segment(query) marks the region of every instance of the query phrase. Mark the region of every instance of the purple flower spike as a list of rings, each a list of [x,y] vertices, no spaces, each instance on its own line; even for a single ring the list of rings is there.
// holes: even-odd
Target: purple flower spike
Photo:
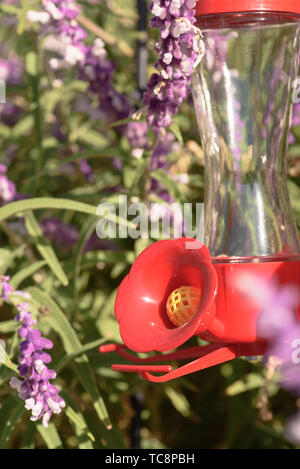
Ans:
[[[194,26],[195,22],[195,8],[196,0],[154,0],[149,7],[154,16],[151,21],[151,25],[155,28],[160,28],[160,35],[159,40],[156,46],[156,50],[159,54],[159,58],[155,65],[158,73],[154,73],[151,77],[144,95],[143,102],[148,108],[148,123],[157,134],[159,129],[168,127],[172,121],[173,115],[178,113],[181,103],[188,95],[190,79],[195,67],[204,55],[204,44],[201,39],[202,35],[199,29]]]
[[[0,281],[1,293],[0,297],[3,301],[7,301],[10,293],[13,289],[11,285],[7,282],[9,282],[9,277],[7,276],[0,276]]]
[[[31,415],[30,419],[33,421],[42,420],[43,427],[47,427],[52,414],[59,414],[65,406],[65,401],[58,395],[58,389],[49,381],[56,378],[56,373],[53,369],[48,369],[47,364],[51,362],[51,356],[42,349],[51,349],[53,345],[52,341],[42,337],[39,330],[32,329],[32,325],[36,323],[32,318],[28,303],[21,303],[17,305],[18,314],[15,319],[20,323],[19,336],[24,339],[20,344],[20,353],[18,359],[18,371],[23,380],[13,377],[10,381],[10,386],[17,390],[19,398],[25,401],[25,408],[31,411]],[[9,283],[9,277],[0,276],[0,281],[1,293],[0,298],[5,301],[9,299],[9,294],[14,290]]]

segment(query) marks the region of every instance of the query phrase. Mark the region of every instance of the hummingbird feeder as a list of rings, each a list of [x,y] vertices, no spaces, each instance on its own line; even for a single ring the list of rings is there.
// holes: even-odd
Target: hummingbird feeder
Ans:
[[[247,273],[267,282],[276,281],[278,285],[300,285],[300,246],[287,188],[287,145],[291,117],[293,86],[299,66],[300,20],[300,0],[201,0],[196,4],[197,26],[203,31],[206,50],[205,57],[197,66],[192,79],[193,98],[205,156],[205,245],[196,240],[184,238],[156,242],[139,255],[128,274],[119,287],[115,305],[115,313],[124,345],[111,344],[100,347],[100,352],[115,352],[135,365],[112,365],[113,370],[136,372],[149,381],[163,382],[243,356],[264,355],[268,342],[257,333],[257,322],[262,305],[247,296],[236,288],[236,279]],[[195,335],[210,344],[174,350]],[[182,360],[192,361],[174,370],[168,365],[149,365],[156,362]],[[133,355],[128,349],[135,352],[168,352],[145,358]],[[300,319],[300,303],[295,312]]]

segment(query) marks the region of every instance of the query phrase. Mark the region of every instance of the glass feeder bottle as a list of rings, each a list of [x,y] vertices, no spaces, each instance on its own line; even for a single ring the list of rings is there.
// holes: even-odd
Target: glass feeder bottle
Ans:
[[[115,311],[124,345],[109,344],[101,347],[101,353],[115,351],[124,358],[138,363],[134,365],[113,365],[113,370],[137,372],[144,378],[154,382],[164,382],[243,356],[264,355],[268,339],[260,334],[258,324],[264,303],[262,299],[252,300],[237,288],[238,280],[249,279],[249,275],[267,284],[300,286],[300,245],[287,187],[287,153],[294,87],[299,66],[300,0],[200,0],[196,3],[197,25],[203,32],[206,51],[204,58],[196,68],[192,81],[194,101],[206,161],[205,218],[204,242],[190,247],[191,240],[184,238],[154,243],[140,255],[119,288],[115,305]],[[149,362],[172,360],[195,359],[175,370],[165,365],[148,366]],[[209,344],[172,351],[194,336],[207,340]],[[127,353],[126,347],[136,352],[170,352],[142,359],[134,357]],[[192,314],[184,324],[175,323],[175,314],[183,314],[185,305],[191,306]],[[199,294],[197,308],[188,297],[196,288]],[[295,312],[300,317],[300,301]],[[159,376],[152,375],[157,372],[165,374]]]
[[[265,11],[265,2],[257,1],[204,1],[198,3],[197,26],[202,30],[207,53],[193,75],[193,95],[205,158],[206,185],[205,200],[205,241],[215,262],[252,262],[300,259],[299,239],[289,197],[287,183],[287,152],[295,81],[299,66],[300,6],[298,2],[270,2],[268,8],[283,11]],[[284,12],[288,3],[292,12]]]

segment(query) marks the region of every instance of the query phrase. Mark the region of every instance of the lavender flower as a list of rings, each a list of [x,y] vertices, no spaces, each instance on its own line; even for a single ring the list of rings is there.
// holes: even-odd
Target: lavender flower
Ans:
[[[78,72],[79,79],[87,82],[89,91],[98,97],[99,103],[99,109],[101,109],[106,119],[111,122],[128,118],[133,111],[126,97],[117,91],[112,84],[112,75],[114,70],[114,66],[107,58],[106,52],[104,48],[104,44],[102,40],[98,38],[95,41],[93,46],[87,46],[84,59],[79,63]]]
[[[12,286],[9,283],[10,277],[8,276],[0,276],[1,295],[1,299],[4,301],[7,301],[9,297],[9,295],[13,290]]]
[[[77,229],[73,225],[65,223],[58,219],[52,218],[44,218],[40,223],[41,228],[44,235],[48,240],[52,243],[62,252],[68,252],[77,242],[79,237],[79,233]]]
[[[280,371],[281,373],[281,386],[286,389],[300,395],[300,368],[294,356],[297,351],[294,347],[300,347],[300,323],[295,314],[295,310],[299,297],[299,291],[293,286],[279,286],[274,283],[269,285],[261,285],[256,292],[256,297],[260,290],[264,297],[262,302],[263,306],[258,319],[257,329],[259,336],[268,340],[268,345],[267,356],[277,356],[281,361]]]
[[[17,85],[21,84],[22,80],[23,67],[19,59],[15,57],[8,60],[9,59],[0,59],[0,79],[4,81],[7,85]]]
[[[300,125],[300,103],[296,104],[295,104],[293,109],[293,113],[292,126],[295,126]]]
[[[204,54],[204,44],[201,38],[202,34],[195,26],[195,8],[196,0],[154,0],[151,4],[150,9],[154,16],[151,21],[151,25],[156,28],[160,28],[160,35],[159,40],[156,46],[156,51],[160,54],[155,66],[159,72],[152,75],[148,84],[143,100],[144,104],[148,107],[148,122],[157,134],[159,129],[168,127],[172,121],[173,115],[177,113],[182,102],[187,96],[191,76],[196,65],[200,61]]]
[[[16,195],[16,189],[15,184],[11,181],[10,181],[6,175],[7,169],[5,165],[1,164],[0,167],[0,205],[3,205],[9,202],[13,201]]]
[[[20,353],[18,359],[18,371],[23,380],[13,377],[10,381],[10,386],[17,390],[19,398],[25,401],[25,408],[31,411],[31,415],[30,419],[33,421],[42,420],[43,427],[47,427],[52,414],[59,414],[65,406],[65,401],[59,396],[58,389],[49,381],[56,378],[56,372],[48,368],[47,364],[51,362],[51,356],[43,350],[50,350],[53,346],[53,342],[41,336],[41,331],[32,328],[37,323],[33,319],[27,303],[21,303],[16,306],[19,314],[14,318],[20,325],[18,332],[19,336],[23,339],[20,344]],[[2,301],[7,301],[13,289],[9,283],[9,277],[0,277],[1,297]],[[21,296],[27,296],[22,292],[14,291]]]
[[[157,16],[152,21],[152,26],[161,28],[161,37],[156,49],[162,53],[156,65],[160,74],[153,74],[144,97],[144,101],[150,100],[148,121],[155,130],[169,125],[183,99],[187,94],[189,81],[196,61],[203,56],[203,43],[200,39],[200,32],[194,28],[195,17],[194,8],[195,0],[156,0],[152,5],[153,14]],[[72,66],[74,59],[77,66],[78,78],[88,83],[88,91],[98,98],[98,106],[97,110],[104,121],[112,122],[125,119],[132,115],[134,110],[128,98],[116,90],[112,83],[115,66],[108,58],[103,41],[99,38],[95,40],[93,45],[85,45],[84,40],[86,36],[82,31],[77,21],[79,10],[74,0],[67,2],[63,0],[42,0],[50,19],[44,27],[44,33],[49,36],[45,46],[55,51],[63,57],[62,61]],[[128,124],[119,126],[118,130],[129,139],[132,149],[132,155],[139,158],[148,147],[147,138],[147,124],[143,122],[131,122]],[[156,169],[159,154],[159,167],[167,170],[166,156],[171,149],[163,142],[165,135],[159,134],[158,142],[150,163],[151,169]],[[85,161],[81,166],[83,172],[91,181],[93,177]],[[164,189],[158,194],[168,202],[173,201]],[[66,44],[73,47],[70,50],[71,60],[67,60]],[[158,184],[152,179],[151,184],[151,190],[158,189]],[[55,59],[51,63],[58,66],[63,66],[62,62]],[[170,140],[170,133],[166,140]]]
[[[108,60],[103,41],[98,37],[92,46],[86,45],[84,41],[87,35],[78,23],[79,8],[74,0],[43,0],[44,7],[49,17],[49,21],[41,21],[41,15],[46,12],[30,12],[27,17],[32,21],[39,21],[44,23],[44,35],[49,35],[45,43],[45,48],[57,53],[62,59],[52,58],[50,61],[50,66],[55,69],[77,65],[78,78],[88,83],[88,90],[97,96],[99,100],[99,108],[104,114],[104,118],[110,121],[122,120],[128,117],[132,111],[127,99],[124,95],[116,91],[112,84],[112,76],[115,66]]]
[[[85,31],[80,27],[76,19],[79,13],[79,9],[75,1],[71,0],[43,0],[42,2],[46,12],[41,12],[35,19],[32,11],[28,12],[28,19],[36,20],[46,24],[45,33],[55,33],[54,35],[50,35],[46,42],[45,47],[50,50],[55,51],[62,56],[62,60],[53,59],[52,64],[53,68],[59,68],[67,66],[74,66],[85,58],[86,48],[83,42],[87,35]],[[48,13],[48,21],[45,16],[43,21],[41,21],[41,15]]]
[[[168,131],[163,138],[158,139],[152,155],[151,168],[149,168],[153,171],[159,169],[163,169],[167,171],[169,168],[168,162],[166,160],[166,156],[170,153],[172,153],[180,150],[180,144],[176,141],[174,135]]]
[[[3,25],[5,28],[13,26],[16,27],[17,23],[18,23],[18,19],[17,15],[5,14],[3,11],[0,18],[1,26]],[[20,1],[22,0],[6,0],[6,4],[17,5],[15,6],[20,6]]]
[[[274,282],[269,284],[260,279],[250,275],[246,275],[239,278],[236,283],[238,289],[260,304],[262,308],[259,315],[257,327],[258,335],[262,338],[268,340],[267,355],[269,357],[274,356],[280,359],[281,386],[286,389],[300,396],[300,323],[296,316],[295,311],[296,306],[299,300],[299,291],[293,286],[279,286]],[[290,440],[296,442],[300,442],[300,414],[291,418],[286,429],[286,437]]]
[[[81,158],[78,162],[79,168],[81,172],[84,176],[86,180],[90,183],[94,183],[96,180],[96,178],[93,172],[92,168],[88,162],[85,158]]]
[[[144,122],[130,122],[127,126],[126,131],[126,135],[133,149],[132,153],[135,157],[139,158],[145,149],[148,149],[149,145],[148,146],[147,131],[147,124]]]
[[[187,96],[190,77],[196,62],[200,60],[204,52],[204,44],[200,39],[201,33],[194,27],[195,19],[195,0],[155,0],[151,5],[151,10],[155,16],[151,22],[152,26],[157,27],[161,29],[160,39],[156,47],[160,54],[156,67],[159,73],[153,74],[148,85],[147,91],[144,96],[144,102],[149,108],[148,122],[155,131],[168,126],[172,120],[172,116],[178,112],[179,107],[183,100]],[[117,91],[112,84],[112,78],[115,66],[108,60],[103,41],[98,38],[92,46],[85,45],[84,41],[86,34],[78,24],[79,9],[74,0],[43,0],[44,7],[49,16],[49,21],[44,28],[44,33],[50,35],[44,47],[56,52],[64,58],[61,60],[53,58],[49,63],[57,69],[65,64],[77,65],[79,79],[88,83],[88,90],[98,97],[99,103],[99,109],[103,114],[103,119],[111,122],[125,119],[132,115],[134,110],[127,97]],[[139,142],[136,147],[135,134],[132,139],[132,131],[135,126],[142,140],[147,141],[147,130],[145,125],[137,122],[129,126],[123,125],[118,129],[128,137],[133,148],[141,149]],[[32,12],[28,15],[31,20],[37,20]]]
[[[72,224],[65,223],[58,219],[52,218],[44,218],[40,223],[41,228],[45,237],[58,249],[62,252],[66,253],[70,251],[74,245],[78,242],[79,236],[79,231]],[[95,232],[87,241],[85,246],[84,251],[85,252],[96,250],[104,250],[108,249],[117,250],[118,246],[114,243],[101,240],[97,237]]]
[[[87,241],[84,248],[84,252],[86,253],[92,251],[96,251],[101,250],[103,251],[108,250],[117,251],[121,250],[117,243],[111,240],[103,240],[98,237],[96,233],[93,233],[89,239]]]
[[[40,21],[43,26],[43,34],[48,36],[45,42],[45,48],[57,54],[60,58],[53,57],[50,61],[50,66],[54,69],[76,66],[78,78],[88,84],[88,92],[97,97],[98,107],[93,109],[94,118],[100,118],[104,121],[111,122],[127,119],[132,115],[134,110],[128,98],[116,90],[112,83],[115,66],[108,58],[103,42],[99,37],[95,40],[93,45],[85,45],[86,32],[79,26],[77,19],[79,14],[79,9],[74,0],[67,1],[63,0],[43,0],[43,4],[49,17],[48,21],[41,15],[46,12],[36,12],[30,11],[27,16],[32,21]],[[129,139],[132,147],[140,149],[141,139],[146,145],[147,135],[147,129],[143,123],[134,122],[129,125],[122,125],[117,129]],[[94,181],[93,175],[85,162],[81,162],[82,171],[90,183]],[[136,142],[137,132],[139,136],[139,142]],[[89,106],[89,114],[93,107]]]

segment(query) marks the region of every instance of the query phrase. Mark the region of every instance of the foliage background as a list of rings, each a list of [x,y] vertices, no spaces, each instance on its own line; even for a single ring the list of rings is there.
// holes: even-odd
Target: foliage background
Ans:
[[[58,372],[57,383],[67,404],[66,411],[53,419],[47,430],[30,420],[22,402],[15,396],[7,383],[14,372],[0,365],[0,448],[129,448],[136,443],[136,431],[141,427],[141,448],[291,448],[283,435],[286,419],[296,411],[295,397],[280,389],[275,379],[268,382],[262,361],[251,362],[241,359],[169,383],[157,385],[146,382],[134,375],[112,372],[109,367],[117,358],[112,355],[100,355],[97,350],[99,344],[110,340],[120,341],[113,310],[116,290],[137,255],[149,242],[144,240],[121,240],[112,245],[103,243],[101,249],[85,253],[82,245],[94,230],[95,216],[84,213],[82,203],[89,214],[103,199],[114,202],[119,192],[145,200],[144,188],[149,176],[147,168],[149,153],[139,161],[131,155],[128,140],[105,122],[78,110],[78,102],[85,98],[86,84],[77,80],[75,68],[63,73],[63,86],[57,87],[47,63],[49,57],[39,40],[38,27],[27,22],[25,13],[29,9],[41,10],[41,3],[36,0],[23,0],[19,3],[0,1],[0,27],[1,58],[18,56],[24,65],[23,83],[7,88],[7,98],[19,106],[22,111],[15,125],[0,123],[1,163],[9,164],[8,178],[16,184],[18,192],[32,198],[49,198],[42,208],[37,202],[24,201],[33,212],[26,212],[27,232],[23,233],[15,229],[20,220],[20,207],[0,214],[0,274],[10,275],[15,286],[32,294],[32,306],[43,334],[54,341],[53,366]],[[108,56],[116,65],[114,84],[119,91],[129,96],[136,93],[136,64],[135,57],[138,37],[136,1],[132,0],[80,1],[84,16],[90,20],[89,39],[94,39],[98,33],[105,39]],[[175,120],[181,150],[168,156],[172,173],[189,173],[189,184],[175,188],[170,177],[165,180],[166,189],[176,198],[180,194],[188,202],[203,201],[203,157],[192,105],[188,100]],[[79,242],[68,253],[53,246],[57,259],[42,249],[44,242],[35,222],[50,216],[72,224],[80,230]],[[300,227],[300,126],[292,129],[297,141],[289,148],[289,184],[292,203]],[[18,344],[13,306],[1,305],[0,337],[5,340],[8,356],[16,363]],[[79,169],[78,161],[81,156],[86,157],[93,170],[95,182],[87,182]],[[148,76],[153,72],[155,32],[149,31],[148,45],[149,55]],[[63,130],[64,138],[59,140],[54,132],[57,125]],[[122,158],[122,170],[116,170],[113,158]],[[65,210],[58,199],[69,200]]]

